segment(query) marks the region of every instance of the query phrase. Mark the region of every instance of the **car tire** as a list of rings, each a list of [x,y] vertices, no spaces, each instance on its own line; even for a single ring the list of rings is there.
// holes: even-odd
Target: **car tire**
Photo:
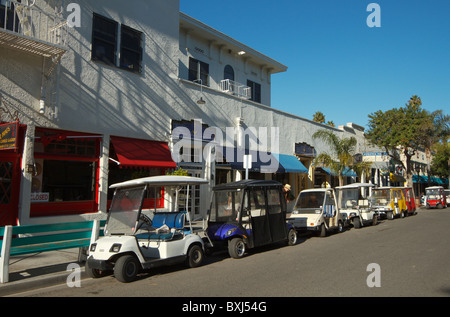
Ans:
[[[297,242],[297,231],[295,229],[291,228],[288,233],[288,241],[287,239],[288,246],[292,246],[296,244]]]
[[[234,238],[228,242],[228,249],[229,255],[233,258],[238,259],[243,257],[244,255],[246,250],[246,246],[244,241],[240,238]]]
[[[352,218],[353,227],[356,228],[361,228],[361,222],[359,218],[360,217],[356,217]]]
[[[338,222],[338,226],[337,229],[338,233],[342,233],[344,230],[344,226],[343,222],[339,220]]]
[[[114,275],[119,282],[128,283],[134,281],[141,268],[141,265],[137,258],[133,255],[122,255],[116,262],[114,268]]]
[[[194,245],[192,246],[191,246],[188,252],[187,259],[187,263],[190,268],[194,268],[199,266],[203,263],[204,257],[204,253],[202,247],[198,245]]]

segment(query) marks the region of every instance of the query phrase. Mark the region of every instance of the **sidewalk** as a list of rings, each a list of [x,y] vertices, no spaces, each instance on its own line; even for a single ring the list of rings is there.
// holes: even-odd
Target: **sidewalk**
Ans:
[[[67,271],[67,266],[71,263],[75,263],[81,266],[81,278],[86,277],[84,270],[84,263],[79,263],[79,248],[68,249],[16,256],[11,256],[9,264],[9,282],[0,284],[0,296],[5,296],[54,285],[66,283],[67,278],[71,272]]]

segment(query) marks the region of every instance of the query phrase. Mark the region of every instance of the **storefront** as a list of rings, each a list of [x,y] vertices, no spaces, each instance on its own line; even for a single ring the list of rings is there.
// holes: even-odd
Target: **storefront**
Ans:
[[[108,187],[113,184],[137,178],[167,174],[167,172],[176,168],[176,164],[173,160],[167,143],[157,141],[111,136],[110,141],[110,151],[108,168],[109,172],[108,179]],[[157,190],[149,190],[143,204],[143,208],[164,208],[164,187]],[[108,189],[108,210],[112,199],[113,190]]]
[[[99,168],[99,159],[102,136],[71,131],[56,130],[37,127],[35,131],[34,154],[34,169],[32,177],[30,209],[30,217],[57,216],[90,213],[98,212]]]
[[[18,221],[18,208],[20,192],[21,174],[21,161],[23,148],[23,144],[26,126],[20,125],[18,121],[10,123],[4,123],[0,124],[0,226],[11,225],[16,225]]]

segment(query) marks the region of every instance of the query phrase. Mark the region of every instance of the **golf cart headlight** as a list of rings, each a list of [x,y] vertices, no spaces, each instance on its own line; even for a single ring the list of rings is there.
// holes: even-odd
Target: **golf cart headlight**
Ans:
[[[96,243],[92,243],[94,244],[91,244],[90,249],[91,252],[94,252],[96,249],[97,244]]]
[[[113,244],[109,251],[109,252],[118,253],[120,251],[121,245],[122,244]]]
[[[236,230],[236,228],[232,228],[234,229],[229,229],[226,234],[228,236],[235,232]]]

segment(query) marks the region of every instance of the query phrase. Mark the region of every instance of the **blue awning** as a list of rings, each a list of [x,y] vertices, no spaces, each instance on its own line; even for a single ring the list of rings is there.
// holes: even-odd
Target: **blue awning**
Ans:
[[[350,177],[357,177],[357,174],[351,169],[347,167],[346,167],[343,172],[343,176]],[[336,176],[340,176],[334,171],[330,171],[332,170],[328,167],[319,167],[323,170],[329,175]]]
[[[298,158],[292,155],[280,154],[278,154],[278,159],[280,163],[282,171],[288,173],[304,173],[308,174],[308,170],[298,159]]]
[[[271,153],[268,153],[264,151],[245,150],[238,150],[237,148],[225,147],[221,150],[223,156],[230,165],[232,169],[240,170],[244,170],[243,157],[244,154],[252,154],[252,168],[248,171],[264,173],[308,173],[307,169],[295,156],[291,155]]]

